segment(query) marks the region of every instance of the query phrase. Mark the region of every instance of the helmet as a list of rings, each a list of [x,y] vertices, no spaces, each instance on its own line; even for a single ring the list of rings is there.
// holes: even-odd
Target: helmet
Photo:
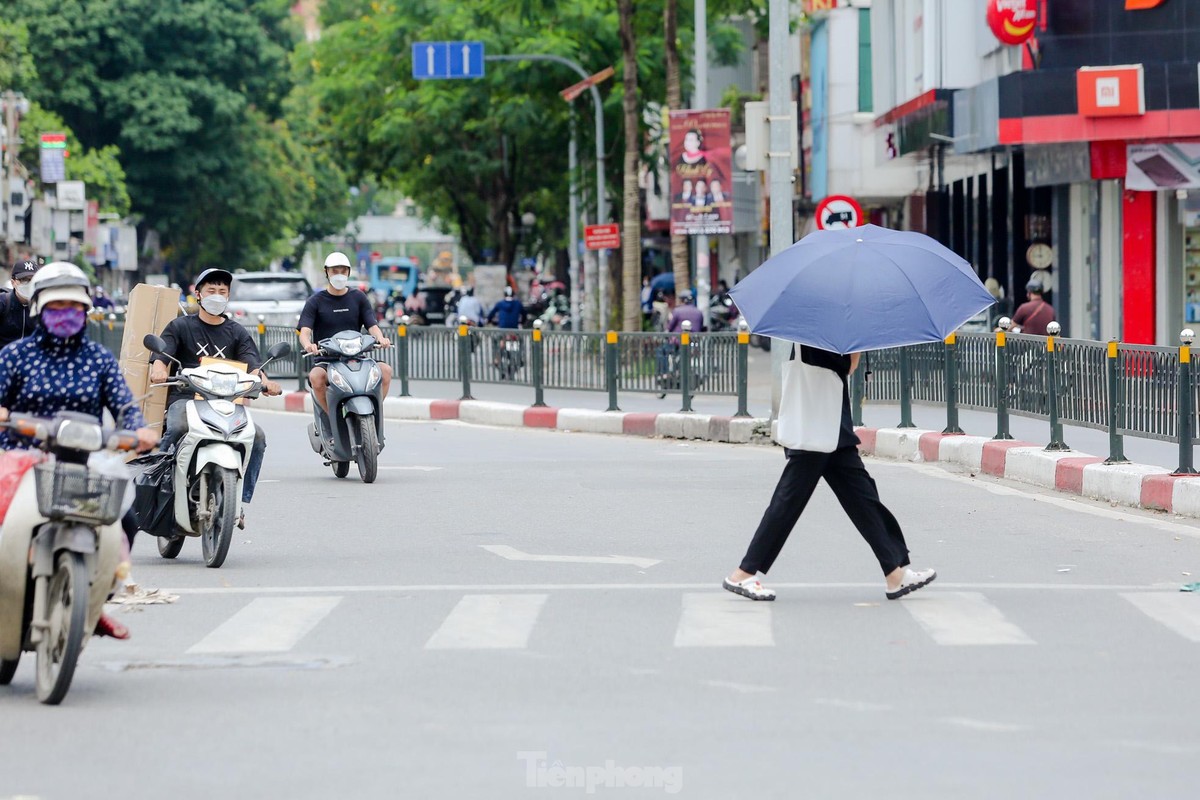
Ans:
[[[324,261],[324,268],[328,269],[332,267],[342,267],[351,268],[351,264],[347,256],[343,252],[336,251],[329,254]]]
[[[691,292],[686,290],[679,294],[679,301],[682,303],[691,303],[695,300]]]
[[[210,268],[202,271],[197,277],[194,284],[195,291],[199,292],[203,285],[207,283],[218,283],[232,286],[233,274],[227,270],[219,268]]]
[[[1044,291],[1041,282],[1036,280],[1030,280],[1025,287],[1027,292],[1034,292],[1040,294]]]
[[[504,292],[504,297],[509,298],[513,297],[513,291],[511,287],[505,287]]]
[[[81,303],[88,309],[92,309],[92,301],[90,293],[91,283],[79,267],[67,262],[52,262],[40,268],[31,281],[30,315],[37,316],[44,304],[55,301],[63,300]]]

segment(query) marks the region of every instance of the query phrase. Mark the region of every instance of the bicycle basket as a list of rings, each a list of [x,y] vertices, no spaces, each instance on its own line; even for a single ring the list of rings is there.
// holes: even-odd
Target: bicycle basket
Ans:
[[[113,524],[119,517],[128,479],[111,477],[90,472],[85,465],[57,462],[39,464],[35,468],[35,475],[39,512],[48,519],[56,521],[64,520],[103,525]]]

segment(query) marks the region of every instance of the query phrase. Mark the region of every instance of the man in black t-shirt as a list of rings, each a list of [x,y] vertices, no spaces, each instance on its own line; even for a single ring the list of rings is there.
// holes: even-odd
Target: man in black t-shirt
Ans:
[[[298,325],[301,346],[307,353],[314,354],[320,349],[316,343],[345,330],[360,331],[365,328],[381,347],[390,347],[390,341],[382,334],[369,300],[363,292],[348,287],[351,268],[348,256],[335,251],[327,257],[324,265],[328,286],[310,297],[303,308]],[[328,380],[326,366],[317,363],[309,373],[309,380],[318,403],[328,416],[329,410],[326,395]],[[387,397],[393,372],[388,364],[380,362],[382,396]]]
[[[262,377],[266,395],[280,395],[282,391],[278,384],[268,379],[259,369],[262,361],[257,347],[245,327],[224,316],[233,275],[224,269],[205,269],[196,279],[195,290],[200,306],[198,313],[177,318],[168,323],[161,336],[166,345],[164,353],[177,359],[184,369],[198,367],[204,357],[246,362],[249,371]],[[188,430],[186,402],[195,393],[173,386],[169,394],[163,434],[159,447],[164,452],[179,441]],[[251,502],[265,452],[265,435],[261,427],[256,427],[255,439],[243,484],[243,503]],[[169,379],[169,360],[163,355],[154,354],[152,358],[151,382],[158,383]]]

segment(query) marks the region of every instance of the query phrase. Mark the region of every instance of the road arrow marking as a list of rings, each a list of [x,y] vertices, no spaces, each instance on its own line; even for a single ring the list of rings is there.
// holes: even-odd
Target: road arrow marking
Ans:
[[[528,554],[511,547],[502,545],[480,545],[483,549],[509,560],[564,563],[615,564],[632,565],[643,569],[659,564],[660,560],[654,559],[619,556],[568,556]]]

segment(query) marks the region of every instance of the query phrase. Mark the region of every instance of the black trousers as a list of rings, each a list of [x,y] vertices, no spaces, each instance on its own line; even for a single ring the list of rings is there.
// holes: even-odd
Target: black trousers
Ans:
[[[872,549],[885,575],[910,563],[906,544],[899,523],[881,501],[875,483],[866,470],[856,447],[843,447],[830,454],[805,451],[788,451],[787,464],[740,567],[746,573],[768,572],[800,517],[821,478],[825,479],[854,525]]]

